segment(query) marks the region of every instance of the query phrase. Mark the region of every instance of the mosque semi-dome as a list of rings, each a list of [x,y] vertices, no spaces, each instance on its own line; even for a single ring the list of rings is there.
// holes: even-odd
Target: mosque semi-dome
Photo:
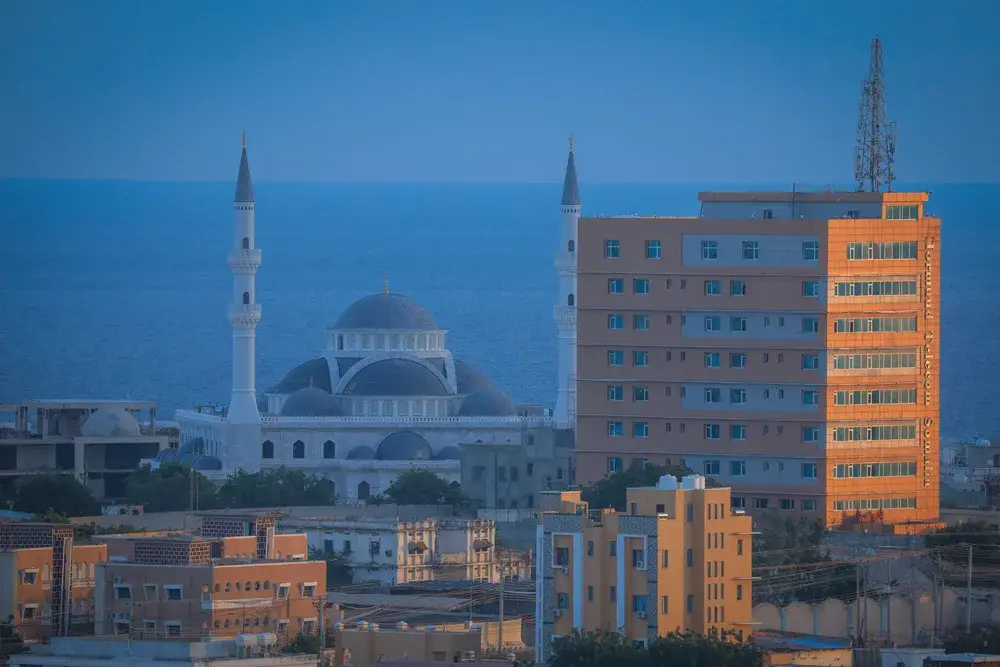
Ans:
[[[457,446],[449,445],[442,448],[434,457],[436,460],[459,460],[461,457],[460,450]]]
[[[429,460],[433,458],[433,451],[427,440],[418,434],[410,431],[400,431],[387,436],[380,444],[377,449],[376,458],[380,460]]]
[[[331,417],[344,415],[337,400],[333,395],[317,387],[304,387],[297,390],[287,398],[281,410],[282,416],[297,417]]]
[[[353,303],[340,316],[332,328],[344,330],[382,330],[437,331],[439,327],[433,315],[422,305],[410,298],[400,294],[384,292],[365,297]]]
[[[492,382],[479,368],[472,364],[463,360],[455,359],[454,362],[457,390],[459,394],[469,394],[481,389],[487,389],[492,387]]]
[[[372,448],[362,445],[363,446],[358,446],[350,450],[347,456],[347,460],[372,460],[376,459],[376,453]]]
[[[504,417],[517,416],[517,407],[506,394],[498,389],[490,388],[475,391],[463,400],[457,416]]]
[[[84,437],[97,438],[128,437],[141,435],[140,427],[136,419],[124,409],[112,408],[101,408],[92,413],[82,427],[81,432]]]
[[[265,393],[280,394],[289,394],[305,387],[315,387],[323,390],[328,393],[332,392],[329,363],[326,358],[320,357],[300,364],[285,374],[279,382],[267,389]]]
[[[373,363],[359,370],[351,379],[342,391],[342,395],[361,396],[427,396],[434,397],[450,395],[449,388],[435,373],[417,361],[401,358],[388,358]]]

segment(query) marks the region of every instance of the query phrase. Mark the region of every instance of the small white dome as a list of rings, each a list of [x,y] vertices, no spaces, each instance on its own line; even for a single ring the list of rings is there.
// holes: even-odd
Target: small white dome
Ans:
[[[141,435],[140,427],[136,419],[129,413],[123,409],[111,408],[103,408],[92,413],[82,427],[81,432],[84,437],[97,438],[128,437]]]

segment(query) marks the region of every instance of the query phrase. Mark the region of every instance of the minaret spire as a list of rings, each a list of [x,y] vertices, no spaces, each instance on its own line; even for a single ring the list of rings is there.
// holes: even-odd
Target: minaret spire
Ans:
[[[553,417],[557,428],[575,429],[576,415],[576,352],[577,330],[576,294],[577,290],[577,236],[580,207],[579,190],[574,151],[574,136],[569,134],[569,149],[561,199],[562,233],[562,246],[555,260],[559,290],[554,312],[558,335],[557,346],[558,369],[557,396]]]
[[[388,294],[389,294],[389,287],[387,274],[386,272],[383,276],[383,293]]]

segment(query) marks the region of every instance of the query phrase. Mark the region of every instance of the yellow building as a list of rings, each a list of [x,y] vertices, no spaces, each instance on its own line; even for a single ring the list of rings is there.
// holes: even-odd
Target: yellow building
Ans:
[[[705,488],[705,477],[690,474],[681,481],[667,474],[653,487],[627,489],[627,513],[589,508],[576,490],[544,494],[537,539],[536,659],[541,663],[549,657],[552,639],[579,630],[617,631],[639,644],[672,631],[705,633],[714,628],[723,631],[750,632],[752,620],[752,519],[740,509],[732,509],[729,488]]]

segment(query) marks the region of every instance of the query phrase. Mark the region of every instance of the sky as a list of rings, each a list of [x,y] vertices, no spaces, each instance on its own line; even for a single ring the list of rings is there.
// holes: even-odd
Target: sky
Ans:
[[[238,163],[241,131],[246,131],[255,181],[406,181],[547,182],[561,179],[569,134],[573,132],[580,178],[585,182],[851,182],[860,87],[867,70],[870,42],[877,32],[884,43],[888,115],[899,124],[896,175],[902,182],[1000,182],[1000,41],[995,39],[1000,3],[995,0],[617,0],[297,0],[290,2],[251,0],[0,0],[0,178],[73,178],[151,180],[232,180]]]

